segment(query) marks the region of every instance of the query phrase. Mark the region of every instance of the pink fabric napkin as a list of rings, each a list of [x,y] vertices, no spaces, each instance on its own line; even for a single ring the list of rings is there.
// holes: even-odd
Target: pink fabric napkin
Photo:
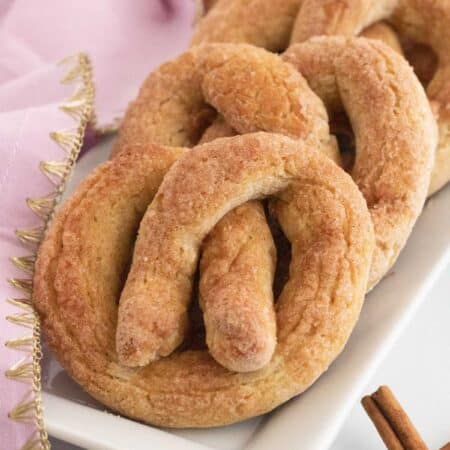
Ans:
[[[32,255],[35,251],[34,245],[24,246],[15,234],[16,229],[26,229],[25,238],[32,239],[37,228],[42,228],[56,189],[70,167],[70,156],[76,156],[85,130],[84,121],[90,116],[91,90],[89,69],[83,56],[78,56],[56,65],[60,59],[77,52],[85,52],[93,65],[93,79],[96,91],[95,110],[100,128],[112,125],[122,116],[127,104],[135,95],[142,80],[155,66],[179,53],[187,46],[195,13],[195,3],[190,0],[96,0],[69,2],[46,0],[35,2],[24,0],[2,0],[0,4],[0,291],[0,449],[17,449],[33,441],[36,448],[46,448],[45,432],[39,435],[36,420],[39,396],[33,391],[32,341],[16,338],[32,338],[33,311],[25,306],[23,310],[6,299],[28,300],[31,274],[19,269],[8,259]],[[41,199],[30,203],[36,213],[25,203],[27,198]],[[31,264],[25,259],[15,262],[27,268]],[[16,278],[15,288],[7,279]],[[15,416],[16,420],[9,419],[7,414]]]
[[[122,115],[127,104],[136,94],[137,89],[146,75],[158,64],[173,57],[187,46],[195,14],[195,2],[191,0],[81,0],[74,1],[44,0],[35,3],[27,0],[3,0],[0,7],[0,83],[10,83],[23,86],[28,82],[27,78],[37,76],[43,66],[77,52],[85,52],[92,59],[95,70],[96,98],[96,111],[100,125],[108,125]],[[30,99],[22,94],[19,98],[9,95],[9,107],[16,109],[30,106]],[[48,94],[30,87],[26,92],[32,95],[32,102],[46,99]]]

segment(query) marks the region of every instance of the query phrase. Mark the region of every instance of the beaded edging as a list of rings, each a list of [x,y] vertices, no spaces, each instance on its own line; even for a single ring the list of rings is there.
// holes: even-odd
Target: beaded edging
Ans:
[[[60,161],[41,161],[39,165],[41,172],[54,184],[54,190],[45,196],[37,198],[28,198],[26,202],[28,206],[42,221],[42,225],[34,228],[15,230],[16,235],[23,245],[33,250],[30,256],[10,258],[11,262],[26,275],[22,278],[12,278],[7,281],[22,294],[15,298],[8,298],[8,302],[17,308],[17,313],[6,317],[8,321],[28,330],[28,334],[6,341],[6,347],[24,352],[24,356],[5,372],[5,376],[10,379],[30,384],[30,389],[26,396],[9,412],[8,417],[12,420],[18,421],[35,422],[36,428],[21,450],[44,450],[51,449],[44,423],[41,395],[41,373],[40,362],[42,358],[40,320],[32,305],[32,280],[37,249],[43,237],[48,224],[60,199],[82,146],[85,133],[88,122],[95,124],[94,107],[95,90],[92,78],[92,68],[88,56],[81,53],[64,59],[58,64],[71,66],[60,83],[67,84],[76,84],[76,89],[72,96],[59,107],[62,112],[71,116],[77,122],[73,128],[50,133],[50,137],[65,153],[65,158]]]

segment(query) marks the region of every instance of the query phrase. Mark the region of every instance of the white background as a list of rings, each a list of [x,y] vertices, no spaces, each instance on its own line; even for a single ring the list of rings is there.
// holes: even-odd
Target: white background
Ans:
[[[450,440],[450,267],[447,267],[405,331],[394,345],[390,353],[380,366],[365,392],[370,394],[381,384],[389,385],[410,417],[431,450],[437,450]],[[359,449],[368,450],[385,448],[361,406],[357,404],[353,408],[331,450],[344,450]]]

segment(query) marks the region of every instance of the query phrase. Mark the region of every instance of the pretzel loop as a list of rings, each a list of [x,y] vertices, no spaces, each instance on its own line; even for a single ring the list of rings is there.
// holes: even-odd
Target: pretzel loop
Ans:
[[[56,217],[40,250],[35,277],[35,304],[42,318],[47,341],[69,373],[94,397],[115,410],[134,418],[159,425],[183,427],[220,425],[234,422],[265,412],[304,390],[323,372],[342,349],[358,317],[364,297],[374,241],[371,221],[363,198],[351,178],[329,159],[302,142],[276,135],[262,133],[217,140],[187,152],[154,145],[122,152],[115,158],[96,169]],[[115,334],[118,298],[137,227],[141,223],[135,251],[147,255],[148,291],[150,296],[158,295],[170,283],[174,288],[185,283],[190,287],[201,241],[225,213],[243,202],[271,194],[277,199],[280,220],[293,245],[291,277],[277,303],[277,346],[271,361],[261,370],[241,374],[224,369],[204,350],[177,352],[141,368],[129,369],[119,364],[115,350]],[[141,215],[152,198],[168,167],[182,152],[182,156],[171,168],[141,222]],[[137,319],[152,321],[150,303],[133,313]],[[127,303],[120,303],[119,317],[127,307]],[[127,283],[133,282],[134,261]]]
[[[282,51],[292,44],[303,42],[315,36],[327,35],[355,36],[360,35],[381,40],[397,51],[401,50],[395,34],[387,25],[378,23],[381,19],[389,22],[400,35],[403,41],[411,41],[418,44],[404,50],[420,78],[425,83],[432,109],[438,121],[439,140],[435,156],[435,162],[431,176],[428,195],[432,195],[446,184],[450,178],[450,3],[446,0],[306,0],[278,1],[256,0],[249,1],[235,0],[217,0],[211,10],[200,21],[194,32],[192,43],[196,45],[207,42],[246,42],[275,51]],[[423,44],[431,47],[437,57],[437,65],[433,53],[424,47]]]
[[[228,424],[267,412],[310,386],[328,367],[344,347],[358,318],[371,272],[372,281],[389,265],[412,225],[424,199],[432,160],[434,139],[432,117],[425,96],[410,71],[391,50],[364,40],[320,39],[292,49],[284,58],[297,65],[306,64],[305,75],[332,112],[344,103],[361,145],[358,158],[365,156],[370,164],[356,162],[354,175],[367,199],[351,178],[329,156],[333,149],[325,107],[293,66],[270,53],[243,45],[210,45],[194,48],[150,75],[126,115],[114,158],[100,166],[89,176],[55,218],[39,251],[34,280],[34,299],[49,344],[66,370],[95,398],[127,416],[158,425],[178,427],[198,427]],[[292,247],[290,277],[274,307],[272,302],[273,244],[258,200],[270,196],[274,212]],[[200,293],[210,349],[178,348],[189,325],[188,310],[196,270],[202,251]],[[244,135],[220,139],[189,149],[202,135],[234,132],[227,123]],[[377,221],[387,211],[398,223],[385,222],[387,240]],[[246,324],[243,347],[234,345],[244,331],[233,326],[238,318]],[[408,156],[399,173],[395,164],[400,150]],[[400,128],[397,116],[407,110],[406,128]],[[255,264],[254,244],[260,250],[258,271],[250,270]],[[380,117],[370,117],[365,105],[374,104]],[[385,173],[399,175],[399,187],[393,185]],[[242,230],[254,233],[254,243],[242,238]],[[343,63],[355,68],[349,77],[344,74]],[[213,106],[221,115],[211,128],[203,132],[216,117]],[[389,139],[377,145],[384,127]],[[405,83],[404,89],[396,85],[396,73]],[[368,133],[370,120],[376,132],[376,139]],[[375,238],[372,220],[376,227],[377,255],[374,259]],[[351,107],[347,101],[351,95],[358,99]],[[381,155],[386,164],[372,163]],[[246,72],[238,71],[245,60]]]
[[[151,74],[144,84],[136,101],[130,106],[123,123],[116,151],[147,141],[170,145],[192,145],[213,117],[212,105],[228,123],[241,134],[262,130],[280,133],[297,138],[303,138],[335,160],[338,158],[337,148],[329,133],[327,113],[321,101],[310,89],[301,75],[291,66],[269,52],[246,45],[212,44],[193,49]],[[200,297],[205,320],[207,343],[212,355],[230,370],[249,371],[263,367],[272,357],[276,341],[276,332],[272,288],[275,260],[275,248],[261,206],[254,202],[230,213],[205,242],[201,271]],[[183,341],[188,325],[185,308],[173,308],[169,319],[163,298],[173,298],[178,294],[171,292],[161,293],[159,320],[149,332],[146,321],[133,327],[133,332],[122,332],[122,326],[127,320],[119,320],[117,343],[121,362],[129,366],[144,365],[161,356],[167,356]],[[123,294],[133,298],[133,310],[146,298],[147,288],[144,281],[134,283],[131,291]],[[237,132],[228,127],[225,134]],[[219,126],[216,120],[210,133]],[[208,135],[204,134],[201,141],[208,140]]]

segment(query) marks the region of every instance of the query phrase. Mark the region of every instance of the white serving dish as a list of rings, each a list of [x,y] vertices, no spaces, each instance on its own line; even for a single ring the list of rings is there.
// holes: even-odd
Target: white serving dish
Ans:
[[[263,450],[299,448],[303,450],[324,450],[330,446],[350,409],[359,398],[371,375],[389,350],[428,293],[431,287],[450,259],[450,187],[447,187],[428,202],[406,246],[391,273],[368,295],[359,321],[344,351],[328,370],[309,390],[268,415],[231,426],[204,430],[163,430],[135,422],[108,412],[69,378],[52,356],[46,353],[43,364],[43,395],[46,424],[51,435],[84,448],[120,450],[126,449],[141,450],[145,449],[190,450],[212,449],[229,450]],[[80,160],[65,195],[70,193],[85,175],[108,157],[112,139],[108,139],[94,148]]]

